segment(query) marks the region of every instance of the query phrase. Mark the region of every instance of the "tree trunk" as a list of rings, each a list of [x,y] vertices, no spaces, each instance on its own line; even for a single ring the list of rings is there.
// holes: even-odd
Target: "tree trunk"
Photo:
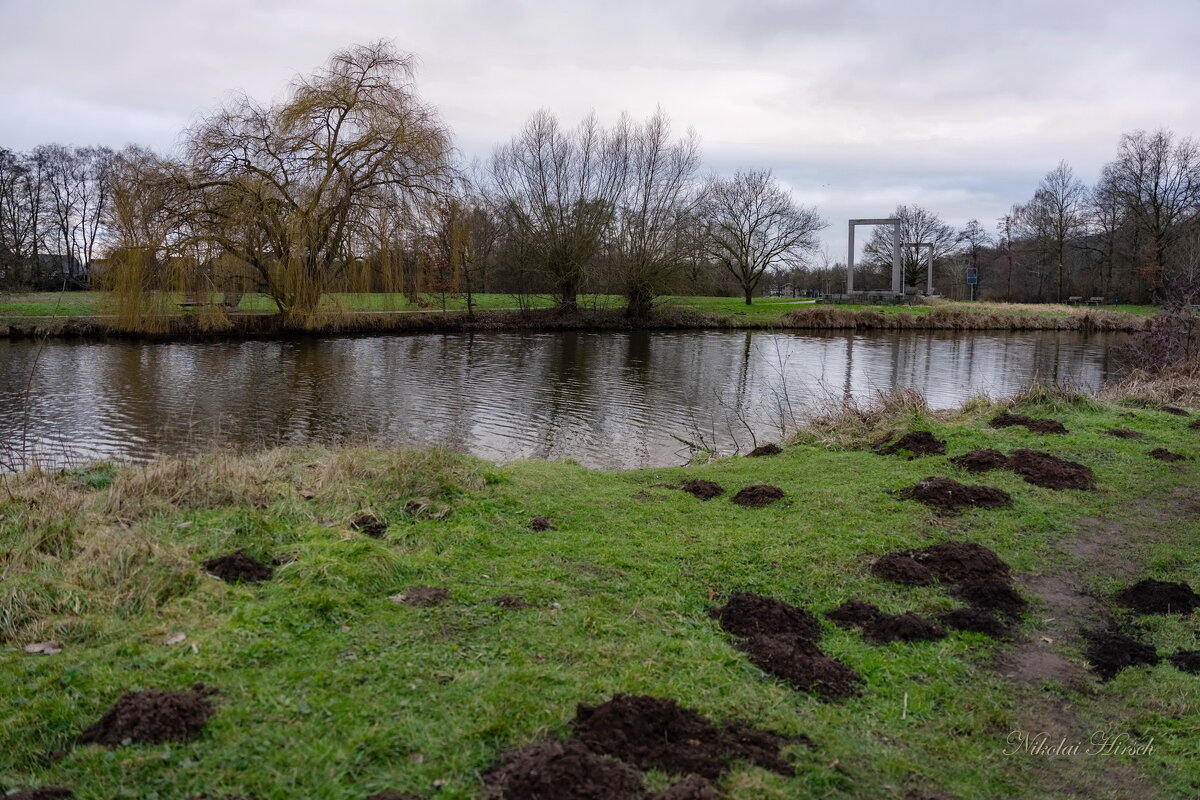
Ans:
[[[744,287],[745,304],[748,306],[752,305],[753,288],[748,288]]]
[[[649,293],[642,289],[634,289],[629,291],[627,298],[627,302],[626,317],[632,319],[643,319],[649,316],[652,306],[652,298]]]

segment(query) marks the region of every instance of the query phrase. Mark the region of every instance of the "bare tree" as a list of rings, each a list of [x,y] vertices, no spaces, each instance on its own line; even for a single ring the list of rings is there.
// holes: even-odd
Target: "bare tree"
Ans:
[[[564,131],[555,115],[543,109],[532,116],[518,135],[494,151],[489,170],[489,194],[507,229],[516,256],[545,277],[560,308],[569,311],[577,309],[577,297],[586,274],[599,253],[623,188],[626,172],[628,133],[621,128],[606,132],[591,114],[572,131]]]
[[[108,204],[113,150],[102,147],[70,148],[55,144],[38,146],[33,155],[42,167],[44,205],[53,232],[46,246],[62,257],[66,274],[72,281],[84,278],[93,261],[101,225]]]
[[[1085,230],[1085,215],[1088,198],[1087,188],[1076,177],[1065,161],[1061,162],[1044,177],[1030,202],[1023,207],[1022,220],[1034,239],[1040,242],[1044,251],[1043,256],[1052,263],[1057,279],[1056,300],[1061,303],[1065,298],[1065,285],[1067,249],[1075,243]]]
[[[1121,137],[1116,160],[1107,167],[1105,173],[1110,188],[1131,217],[1146,248],[1146,267],[1153,285],[1158,283],[1161,271],[1168,267],[1171,251],[1183,232],[1182,223],[1200,208],[1200,145],[1188,137],[1177,141],[1170,131],[1161,129],[1151,134],[1141,130]]]
[[[354,258],[349,249],[373,209],[399,201],[415,203],[443,195],[452,172],[450,136],[434,109],[420,101],[412,84],[412,59],[383,41],[336,51],[322,70],[296,80],[284,102],[264,107],[245,96],[201,122],[189,132],[186,143],[192,204],[190,212],[195,234],[251,268],[281,311],[302,316],[315,311],[322,293],[344,276]]]
[[[958,234],[958,238],[966,264],[975,272],[976,279],[978,282],[981,256],[993,242],[991,235],[986,231],[977,219],[971,219]],[[978,284],[972,290],[972,300],[978,290]]]
[[[614,258],[627,301],[627,315],[639,318],[649,313],[654,297],[662,293],[688,261],[692,245],[687,227],[690,216],[701,197],[694,177],[700,165],[699,144],[694,134],[671,142],[670,121],[660,108],[645,124],[621,126],[628,131],[628,173],[614,219],[612,241]]]
[[[702,211],[705,227],[707,253],[739,281],[747,305],[751,305],[753,294],[767,270],[776,266],[801,264],[805,255],[817,249],[817,233],[827,225],[815,208],[797,205],[790,193],[775,181],[768,169],[735,173],[731,178],[711,178],[706,187]]]
[[[948,256],[955,250],[957,243],[957,234],[953,227],[943,222],[937,214],[919,206],[899,205],[892,216],[899,218],[901,241],[907,243],[927,243],[932,245],[932,257],[936,268],[938,261]],[[876,226],[864,249],[864,260],[881,270],[890,268],[893,256],[893,235],[891,226]],[[929,254],[926,249],[902,248],[901,261],[905,286],[918,286],[923,283]]]
[[[10,285],[28,284],[32,281],[44,233],[43,227],[42,188],[44,184],[39,160],[0,147],[0,282]]]

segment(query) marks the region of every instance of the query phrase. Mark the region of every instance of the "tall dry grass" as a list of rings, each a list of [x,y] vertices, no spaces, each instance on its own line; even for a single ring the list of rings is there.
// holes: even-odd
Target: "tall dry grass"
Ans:
[[[1002,330],[1015,331],[1038,330],[1113,331],[1135,332],[1147,329],[1147,320],[1129,314],[1097,309],[1072,309],[1064,306],[1061,313],[1032,313],[1013,310],[983,311],[958,307],[936,307],[927,312],[899,312],[889,314],[867,309],[846,309],[828,306],[818,306],[789,312],[780,319],[779,326],[784,328],[826,330]],[[1039,312],[1044,311],[1044,307],[1036,307]]]
[[[246,456],[219,453],[183,458],[163,458],[147,464],[118,467],[100,465],[57,472],[36,471],[6,476],[0,495],[0,642],[83,639],[96,634],[102,624],[154,609],[208,585],[199,561],[243,546],[265,551],[307,532],[334,539],[357,511],[386,508],[416,516],[434,504],[446,506],[460,490],[482,486],[479,461],[440,450],[411,450],[353,447],[335,451],[277,449]],[[203,522],[209,513],[244,520],[236,525]]]

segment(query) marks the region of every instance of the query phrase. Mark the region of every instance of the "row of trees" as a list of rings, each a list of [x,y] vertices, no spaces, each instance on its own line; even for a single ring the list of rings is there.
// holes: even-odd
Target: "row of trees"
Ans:
[[[265,105],[243,96],[190,128],[178,158],[131,146],[119,151],[46,145],[23,155],[0,149],[0,284],[82,284],[88,277],[118,292],[129,315],[143,314],[176,293],[265,291],[285,314],[309,315],[329,292],[463,292],[470,302],[477,292],[549,293],[563,309],[574,309],[583,291],[623,294],[631,315],[645,314],[663,293],[742,294],[748,304],[767,281],[779,292],[838,292],[845,281],[844,267],[818,248],[817,234],[826,224],[814,208],[799,206],[767,170],[745,171],[726,177],[702,177],[700,145],[693,134],[676,137],[662,111],[642,122],[625,116],[607,128],[593,116],[568,129],[551,112],[538,112],[485,162],[463,167],[440,115],[414,91],[411,59],[380,43],[337,51],[322,70],[295,80],[283,101]],[[1128,133],[1094,187],[1083,184],[1064,161],[1048,173],[1029,200],[1016,205],[991,228],[974,219],[957,231],[927,208],[899,205],[903,240],[932,246],[936,287],[954,297],[966,294],[966,270],[975,269],[983,298],[1040,301],[1099,295],[1137,301],[1162,298],[1164,290],[1200,268],[1200,149],[1166,131]],[[892,255],[891,230],[879,228],[867,242],[859,285],[887,287]],[[904,248],[905,284],[922,286],[927,252]]]
[[[129,313],[142,314],[167,288],[187,292],[264,290],[285,314],[310,314],[330,291],[465,291],[469,297],[481,289],[552,293],[563,309],[573,309],[583,289],[614,288],[627,297],[630,314],[646,314],[655,297],[680,285],[684,272],[720,264],[749,301],[769,269],[801,262],[824,223],[814,210],[798,206],[767,172],[740,172],[729,178],[700,179],[701,153],[695,135],[675,138],[663,112],[641,122],[624,117],[607,129],[592,116],[568,130],[549,112],[539,112],[487,162],[466,170],[457,165],[450,132],[414,91],[410,59],[379,43],[336,52],[324,69],[294,82],[285,101],[267,106],[242,96],[187,131],[182,157],[174,160],[134,146],[121,151],[73,151],[86,172],[88,191],[71,195],[69,255],[79,251],[81,263],[95,264],[92,249],[102,233],[108,253],[97,278],[125,299]],[[41,149],[5,167],[5,228],[21,229],[2,253],[8,282],[29,281],[39,251],[50,249],[43,221],[56,219],[35,208],[35,201],[53,181],[33,171],[43,160]]]

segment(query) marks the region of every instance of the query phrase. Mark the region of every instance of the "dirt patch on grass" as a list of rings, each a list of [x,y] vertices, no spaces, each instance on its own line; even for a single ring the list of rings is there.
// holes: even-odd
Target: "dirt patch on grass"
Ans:
[[[1186,417],[1190,417],[1190,412],[1182,408],[1171,406],[1161,406],[1158,410],[1177,416]]]
[[[404,792],[399,792],[391,790],[384,790],[384,791],[373,794],[363,800],[423,800],[420,796],[412,793]]]
[[[862,627],[873,621],[882,614],[881,610],[873,604],[857,599],[851,599],[836,608],[826,612],[825,616],[839,626],[843,628]]]
[[[650,796],[649,800],[720,800],[721,796],[714,785],[706,779],[696,775],[692,775],[674,784],[664,791]]]
[[[1008,458],[999,450],[988,448],[971,451],[967,453],[950,459],[951,463],[964,469],[971,473],[977,473],[1008,467]]]
[[[820,636],[820,624],[816,617],[807,611],[771,597],[749,592],[737,592],[722,606],[713,610],[711,614],[726,632],[739,637],[751,637],[759,635],[792,634],[815,642]]]
[[[74,796],[72,790],[60,787],[40,787],[21,790],[11,794],[3,795],[4,800],[65,800]]]
[[[556,530],[555,526],[552,520],[545,516],[538,515],[530,518],[530,528],[536,532],[541,532],[549,530]]]
[[[714,482],[700,479],[693,479],[684,482],[680,488],[701,500],[706,501],[722,494],[725,490],[720,485]]]
[[[592,753],[582,742],[568,740],[540,742],[505,754],[483,775],[486,797],[492,800],[636,800],[643,796],[643,784],[640,776],[625,765]]]
[[[1012,452],[1009,458],[1009,467],[1031,484],[1050,489],[1091,489],[1096,480],[1093,471],[1085,465],[1063,459],[1046,452],[1024,449],[1019,449]]]
[[[1194,674],[1200,673],[1200,650],[1192,650],[1190,651],[1179,651],[1170,656],[1171,663],[1178,669],[1182,671]]]
[[[1188,426],[1189,429],[1200,430],[1200,418],[1191,422]]]
[[[894,495],[903,499],[917,500],[943,513],[956,513],[967,508],[1000,508],[1012,506],[1012,498],[1008,493],[996,488],[980,485],[965,485],[951,479],[938,477],[928,477],[913,486],[894,491]]]
[[[1112,428],[1104,431],[1104,433],[1110,436],[1123,439],[1145,439],[1145,434],[1126,428]]]
[[[1187,460],[1187,456],[1169,451],[1164,448],[1156,448],[1147,453],[1152,457],[1159,460],[1169,462],[1175,462]]]
[[[381,538],[387,533],[387,523],[375,514],[367,512],[363,512],[355,516],[350,523],[351,528],[373,538]]]
[[[1114,597],[1119,604],[1140,614],[1188,614],[1200,608],[1200,596],[1195,593],[1187,583],[1179,582],[1165,582],[1152,579],[1144,579],[1135,584],[1117,592]]]
[[[900,552],[884,554],[871,565],[871,572],[879,578],[906,585],[928,585],[934,583],[934,576],[930,569],[916,560],[911,554]]]
[[[442,605],[451,599],[450,593],[445,588],[429,586],[414,586],[406,589],[402,592],[391,597],[392,601],[416,607],[432,607]]]
[[[782,679],[798,690],[813,693],[827,700],[838,700],[858,694],[863,680],[851,667],[827,655],[811,640],[799,636],[783,634],[779,635],[760,635],[742,641],[741,648],[757,667]]]
[[[1112,629],[1085,634],[1088,643],[1084,653],[1086,659],[1103,680],[1111,680],[1120,670],[1139,665],[1154,665],[1159,663],[1159,658],[1153,646],[1136,640],[1118,631]]]
[[[126,693],[95,723],[81,734],[79,741],[85,744],[97,744],[113,748],[125,742],[153,744],[188,741],[196,737],[214,712],[210,697],[215,691],[198,685],[189,692],[153,690]]]
[[[758,457],[774,455],[782,453],[782,448],[773,443],[768,443],[755,448],[748,453],[748,457]]]
[[[943,455],[946,451],[946,442],[935,438],[930,431],[913,431],[903,435],[900,439],[889,445],[876,450],[877,454],[888,455],[903,451],[910,453],[913,458],[926,455]]]
[[[777,487],[769,485],[754,485],[742,489],[732,498],[732,502],[741,506],[755,508],[762,507],[775,502],[784,496],[783,490]]]
[[[735,760],[747,760],[766,769],[789,776],[795,771],[779,756],[779,749],[789,742],[787,738],[766,732],[740,727],[722,729],[705,717],[668,699],[618,694],[608,701],[596,707],[580,704],[572,724],[577,739],[593,752],[610,756],[643,770],[656,769],[672,774],[686,775],[693,774],[712,779],[726,772]]]
[[[901,614],[882,614],[863,627],[863,638],[881,644],[899,641],[909,642],[932,641],[943,638],[945,634],[944,628],[912,612],[906,612]]]
[[[503,595],[491,598],[487,601],[498,607],[506,609],[522,609],[531,608],[532,605],[521,598],[511,595]]]
[[[1052,419],[1044,418],[1033,418],[1023,414],[1017,414],[1005,412],[992,419],[988,424],[994,428],[1002,428],[1016,426],[1023,426],[1032,432],[1042,434],[1065,434],[1069,432],[1062,423]]]
[[[983,634],[995,639],[1008,638],[1008,628],[994,615],[980,608],[967,607],[952,610],[939,615],[937,619],[945,627],[963,631],[973,632]]]
[[[1026,608],[1027,603],[1013,587],[1008,580],[992,579],[964,582],[956,586],[953,591],[956,596],[976,608],[1003,613],[1017,618]]]
[[[228,583],[243,583],[262,582],[270,580],[273,574],[271,566],[263,563],[239,550],[227,555],[213,558],[203,562],[204,567],[208,573]]]
[[[995,552],[984,546],[969,542],[953,541],[905,552],[926,567],[941,581],[948,584],[962,584],[983,580],[1010,581],[1010,568]]]

